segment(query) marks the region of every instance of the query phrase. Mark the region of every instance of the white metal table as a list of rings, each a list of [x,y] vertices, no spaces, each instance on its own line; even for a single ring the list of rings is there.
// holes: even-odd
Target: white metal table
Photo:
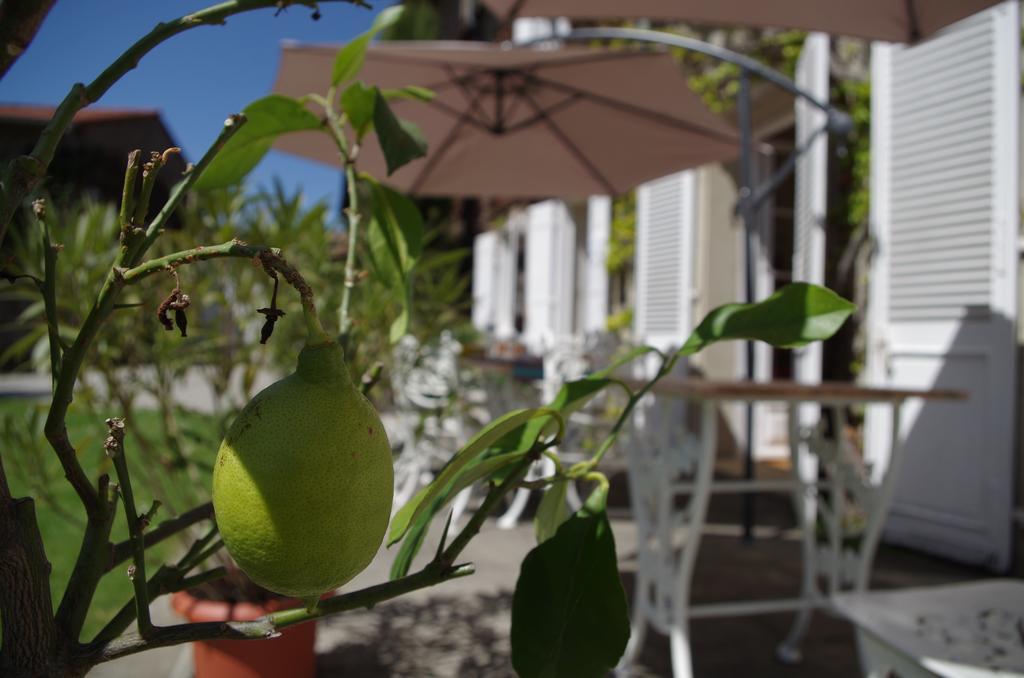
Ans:
[[[648,625],[669,637],[675,678],[693,676],[688,627],[689,619],[794,611],[798,613],[790,634],[777,649],[780,659],[791,662],[800,660],[800,644],[814,609],[830,609],[832,597],[844,591],[862,592],[867,588],[872,564],[900,469],[900,411],[908,399],[957,400],[966,396],[956,391],[923,391],[868,388],[842,383],[806,385],[789,382],[722,382],[666,377],[652,389],[653,397],[634,415],[636,440],[629,453],[630,496],[638,533],[638,565],[631,638],[617,672],[627,675],[642,645]],[[789,599],[690,605],[690,587],[711,492],[786,492],[792,496],[801,536],[803,570],[799,597]],[[787,402],[791,467],[789,479],[713,481],[717,442],[717,403],[726,402]],[[893,424],[888,466],[875,484],[844,437],[847,406],[870,405],[891,407]],[[841,434],[826,437],[822,425],[801,426],[809,410],[832,410],[833,429]],[[691,413],[699,418],[697,433],[690,432],[685,424]],[[862,518],[854,528],[849,520],[852,507],[858,507]],[[815,531],[820,519],[826,537],[820,545]],[[680,496],[689,496],[689,502],[677,502]]]

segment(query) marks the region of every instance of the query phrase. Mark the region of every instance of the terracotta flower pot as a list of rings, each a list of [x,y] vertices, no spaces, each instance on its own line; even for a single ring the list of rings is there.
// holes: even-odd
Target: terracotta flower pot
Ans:
[[[314,678],[316,670],[314,646],[315,638],[315,621],[287,628],[277,638],[258,640],[212,640],[193,643],[195,678],[277,678],[284,675],[290,678]],[[301,605],[301,601],[293,599],[275,599],[262,603],[229,603],[195,598],[183,590],[172,595],[172,607],[181,616],[191,622],[232,621],[249,621],[275,611]]]

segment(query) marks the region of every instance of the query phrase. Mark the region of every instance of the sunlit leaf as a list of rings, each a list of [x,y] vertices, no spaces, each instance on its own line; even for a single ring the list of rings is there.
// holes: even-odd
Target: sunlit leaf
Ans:
[[[279,135],[289,132],[321,128],[321,120],[296,99],[274,94],[249,104],[243,111],[247,121],[228,141],[198,179],[195,186],[196,190],[207,190],[226,187],[240,182],[262,159]]]
[[[446,489],[448,485],[460,472],[464,467],[484,452],[503,436],[523,423],[536,418],[548,418],[556,414],[551,410],[546,408],[535,408],[512,411],[491,422],[481,430],[455,454],[429,486],[426,491],[416,495],[396,513],[392,520],[388,541],[388,546],[392,545],[403,537],[410,523],[427,508],[436,496]]]
[[[444,489],[437,493],[428,506],[411,520],[405,536],[392,564],[390,575],[393,580],[407,575],[413,559],[418,552],[431,522],[437,513],[463,490],[474,483],[491,476],[497,472],[510,466],[521,460],[526,453],[514,453],[485,458],[478,458],[469,464]],[[422,504],[430,488],[426,487],[414,496],[410,503]]]
[[[341,106],[358,138],[361,139],[371,127],[373,120],[374,103],[376,99],[376,93],[375,88],[366,86],[360,81],[355,81],[341,94]]]
[[[336,86],[357,76],[364,64],[367,50],[371,41],[378,32],[394,24],[401,16],[403,9],[401,5],[396,5],[380,12],[369,30],[352,40],[340,49],[336,56],[332,69],[331,85]]]
[[[752,304],[728,304],[712,310],[692,333],[679,352],[684,355],[693,354],[718,341],[739,339],[760,340],[779,347],[794,348],[831,337],[854,311],[856,306],[827,288],[805,283],[790,283],[763,301]]]

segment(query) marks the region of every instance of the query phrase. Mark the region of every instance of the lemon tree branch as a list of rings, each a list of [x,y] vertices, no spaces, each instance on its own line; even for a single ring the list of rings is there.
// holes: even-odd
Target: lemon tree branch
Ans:
[[[154,529],[144,535],[143,542],[146,549],[196,524],[213,516],[212,502],[206,502],[174,518],[163,521]],[[131,539],[116,544],[112,546],[110,562],[107,564],[106,571],[110,570],[131,557],[132,549]]]
[[[45,436],[58,456],[67,478],[76,491],[88,513],[101,518],[103,513],[103,506],[95,489],[91,485],[78,461],[76,451],[69,438],[65,422],[68,409],[73,399],[74,388],[85,356],[103,324],[113,311],[121,288],[119,272],[122,267],[141,257],[152,242],[147,231],[146,238],[134,253],[130,253],[127,245],[122,247],[92,307],[72,344],[63,354],[60,372],[54,386],[54,393],[44,428]],[[202,172],[226,141],[240,129],[245,120],[233,117],[230,124],[225,125],[217,139],[200,161],[175,185],[167,202],[150,227],[158,235],[160,225],[174,210]]]
[[[228,18],[239,13],[268,8],[281,8],[291,4],[298,4],[315,7],[317,2],[309,0],[229,0],[157,25],[147,34],[133,44],[88,85],[75,83],[44,129],[30,154],[16,158],[6,167],[0,186],[0,245],[3,241],[7,227],[22,200],[38,187],[44,178],[58,146],[77,112],[86,106],[99,100],[118,80],[137,66],[142,58],[160,44],[178,34],[197,27],[224,24]],[[318,0],[322,2],[344,2],[364,6],[362,0]]]
[[[514,469],[507,481],[491,487],[486,498],[460,533],[440,555],[420,570],[407,576],[323,600],[312,610],[302,608],[280,611],[249,622],[227,622],[183,624],[155,629],[148,638],[130,634],[114,640],[95,643],[85,648],[91,662],[103,662],[155,648],[200,640],[223,639],[251,640],[276,636],[280,629],[356,609],[369,607],[414,591],[473,574],[474,569],[470,564],[452,565],[476,534],[486,519],[504,496],[518,487],[518,483],[526,474],[534,459],[529,454]]]

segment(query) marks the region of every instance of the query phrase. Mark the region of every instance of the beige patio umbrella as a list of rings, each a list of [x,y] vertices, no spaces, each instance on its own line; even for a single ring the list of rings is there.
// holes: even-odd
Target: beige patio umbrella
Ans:
[[[701,24],[793,28],[896,42],[914,42],[926,38],[946,26],[995,4],[1002,0],[627,0],[481,0],[499,19],[506,20],[515,17],[567,17],[571,19],[605,20],[641,17],[657,21],[680,21]]]
[[[702,164],[731,159],[739,153],[738,136],[730,125],[707,109],[688,88],[678,66],[663,52],[617,51],[579,47],[552,49],[512,48],[486,43],[450,42],[405,42],[371,45],[360,80],[384,88],[414,85],[430,88],[437,94],[432,102],[392,100],[395,115],[417,122],[428,141],[428,155],[407,165],[385,180],[398,190],[419,195],[448,196],[496,196],[512,198],[581,197],[597,194],[619,194],[647,180]],[[274,91],[293,96],[322,91],[329,78],[337,47],[285,45]],[[297,133],[280,137],[274,148],[333,165],[339,165],[337,151],[318,133]],[[367,143],[361,152],[360,167],[383,179],[386,167],[375,143]]]

